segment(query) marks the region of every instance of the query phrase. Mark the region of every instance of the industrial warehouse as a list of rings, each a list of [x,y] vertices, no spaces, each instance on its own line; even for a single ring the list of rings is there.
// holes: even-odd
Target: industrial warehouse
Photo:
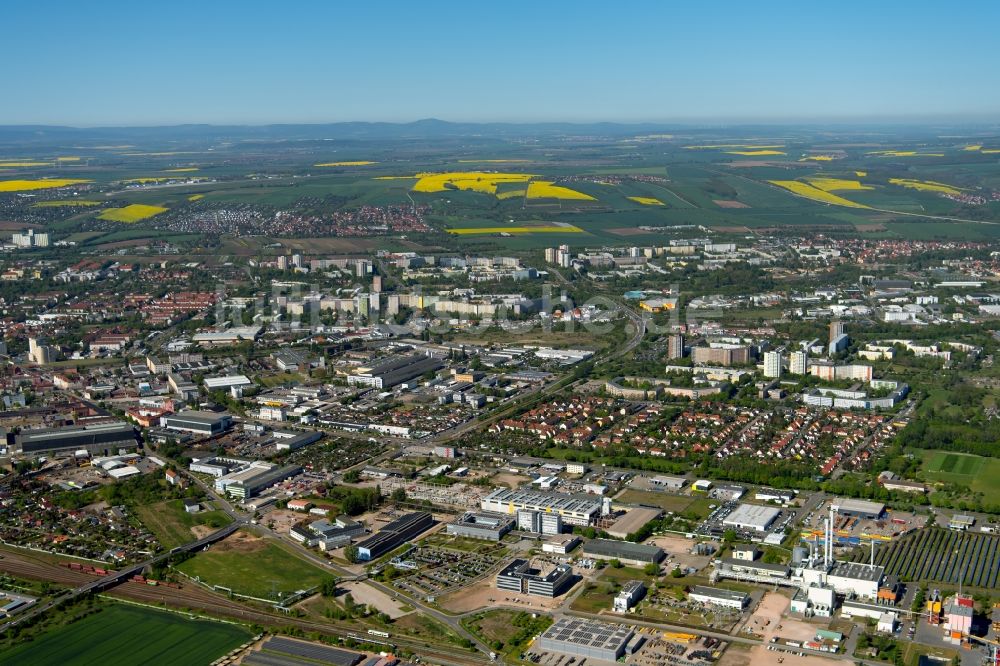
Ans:
[[[498,541],[513,528],[514,521],[506,515],[480,512],[466,512],[460,516],[453,522],[447,525],[446,531],[449,535],[494,541]]]
[[[584,543],[583,552],[586,556],[598,559],[611,560],[617,560],[626,564],[642,565],[652,563],[659,563],[665,558],[665,552],[657,546],[605,539],[594,539]]]
[[[275,464],[262,461],[255,461],[247,464],[238,466],[235,470],[216,478],[214,485],[215,490],[242,501],[254,497],[262,491],[280,482],[302,473],[302,467],[295,465],[279,466]],[[209,468],[210,464],[202,464],[196,468],[192,465],[192,471],[197,471]]]
[[[543,492],[528,490],[520,490],[498,489],[481,500],[482,511],[506,514],[512,514],[520,510],[527,510],[559,514],[565,524],[586,526],[593,523],[606,512],[604,501],[593,496],[577,496],[554,492]]]
[[[723,520],[723,526],[751,530],[758,532],[766,532],[780,515],[780,509],[765,506],[746,504],[741,504]]]
[[[414,512],[402,516],[384,526],[380,531],[358,544],[358,558],[363,561],[376,559],[413,539],[434,525],[433,516],[427,512]]]
[[[696,585],[691,590],[688,595],[689,600],[707,605],[731,608],[742,611],[750,602],[750,597],[746,593],[735,591],[698,585]]]
[[[107,455],[121,448],[134,448],[137,444],[136,432],[132,425],[124,423],[109,423],[48,429],[24,430],[16,436],[14,447],[26,455],[56,454],[62,452],[85,450],[91,454],[102,454]]]
[[[207,437],[221,434],[232,427],[232,416],[227,413],[219,413],[190,410],[161,417],[160,426],[169,430],[187,432]]]
[[[540,636],[537,643],[539,649],[610,662],[615,662],[625,655],[627,647],[635,635],[632,629],[619,625],[612,625],[589,620],[564,618],[557,621]]]
[[[885,504],[881,503],[850,498],[837,501],[835,510],[839,515],[858,517],[870,520],[875,520],[881,518],[885,513]]]
[[[443,363],[438,359],[419,353],[392,358],[384,361],[375,366],[358,368],[357,373],[348,376],[348,384],[352,386],[366,386],[371,388],[382,389],[391,388],[429,372],[433,372],[443,367]]]

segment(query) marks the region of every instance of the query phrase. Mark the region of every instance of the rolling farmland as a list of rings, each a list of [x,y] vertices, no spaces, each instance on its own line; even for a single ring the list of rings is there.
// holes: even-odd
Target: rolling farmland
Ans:
[[[894,575],[905,581],[925,581],[974,587],[985,589],[996,589],[1000,578],[1000,536],[969,532],[958,532],[937,527],[912,533],[877,551],[875,561],[876,565],[883,566],[887,575]],[[855,561],[868,562],[868,552],[863,550],[855,555]]]

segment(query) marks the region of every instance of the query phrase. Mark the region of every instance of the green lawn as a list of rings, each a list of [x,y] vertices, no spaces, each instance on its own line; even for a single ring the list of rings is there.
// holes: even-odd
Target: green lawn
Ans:
[[[710,505],[718,503],[716,501],[700,496],[696,497],[670,494],[665,492],[634,490],[628,489],[619,496],[615,498],[615,502],[629,504],[641,504],[658,507],[664,510],[698,519],[704,519],[711,512]]]
[[[156,535],[163,547],[167,549],[192,541],[196,538],[191,528],[197,525],[205,525],[216,528],[224,527],[231,522],[231,518],[223,511],[204,511],[194,514],[189,514],[184,510],[182,500],[178,499],[153,504],[135,507],[135,511],[143,524]]]
[[[604,568],[593,582],[588,582],[584,590],[576,597],[571,606],[572,610],[594,613],[611,608],[613,599],[622,586],[629,581],[636,580],[642,581],[648,588],[655,578],[645,574],[641,569],[627,566],[616,568],[609,565]]]
[[[228,548],[227,543],[231,537],[177,566],[178,570],[190,576],[200,578],[203,582],[228,588],[236,593],[261,598],[278,600],[300,590],[308,589],[318,585],[328,576],[324,571],[293,554],[276,542],[259,539],[241,543],[239,547]]]
[[[205,620],[194,620],[170,613],[118,604],[113,604],[86,618],[43,634],[39,639],[19,645],[0,654],[0,663],[39,666],[125,666],[155,664],[207,665],[247,641],[252,635],[241,627]]]
[[[655,492],[629,489],[614,499],[615,503],[634,504],[640,504],[659,507],[666,511],[671,511],[675,513],[681,513],[690,507],[694,503],[695,497],[675,495],[662,492]]]
[[[969,487],[972,491],[982,493],[986,500],[992,502],[1000,502],[1000,487],[995,480],[1000,477],[1000,459],[982,457],[968,454],[939,451],[924,451],[923,456],[923,475],[929,481],[940,481]]]

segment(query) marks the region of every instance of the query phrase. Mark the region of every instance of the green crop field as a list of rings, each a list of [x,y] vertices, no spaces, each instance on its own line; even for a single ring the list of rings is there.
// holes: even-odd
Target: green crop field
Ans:
[[[996,482],[1000,475],[1000,459],[987,458],[966,454],[937,451],[925,451],[923,455],[923,474],[928,481],[950,483],[968,487],[973,491],[983,493],[984,498],[990,501],[1000,501],[1000,488]]]
[[[171,613],[113,603],[96,613],[74,623],[54,629],[35,640],[17,646],[0,654],[0,663],[39,666],[128,666],[144,664],[161,664],[208,665],[251,638],[249,631],[233,625],[198,619],[190,619]]]
[[[228,588],[236,593],[261,598],[277,600],[300,590],[308,589],[319,585],[327,576],[324,571],[293,554],[277,543],[254,537],[242,532],[236,532],[236,538],[230,537],[180,564],[177,569],[190,576],[200,578],[203,582]]]
[[[807,233],[816,231],[921,240],[950,239],[985,241],[1000,239],[1000,202],[988,200],[990,192],[1000,189],[1000,163],[993,152],[966,151],[964,142],[942,137],[885,136],[884,141],[859,143],[856,134],[785,128],[770,152],[756,153],[760,140],[724,131],[636,142],[593,137],[569,150],[563,139],[516,142],[485,136],[427,142],[372,137],[335,156],[327,145],[282,141],[255,144],[251,154],[238,142],[230,147],[191,145],[189,150],[162,152],[162,146],[150,145],[112,151],[73,149],[85,153],[82,163],[38,166],[26,173],[33,178],[74,177],[94,182],[88,197],[99,195],[117,207],[131,203],[165,206],[171,211],[121,230],[94,219],[100,210],[75,207],[34,208],[30,197],[20,206],[58,235],[88,234],[88,245],[142,238],[196,244],[178,234],[208,223],[190,221],[234,206],[271,218],[276,210],[311,216],[355,211],[364,206],[427,204],[426,220],[438,235],[444,228],[518,226],[531,222],[573,224],[584,232],[563,238],[545,234],[475,235],[434,241],[460,251],[534,250],[564,241],[576,246],[599,247],[664,243],[666,232],[649,232],[638,227],[702,226],[717,232]],[[588,194],[596,200],[530,200],[518,195],[498,199],[493,193],[449,189],[433,192],[413,192],[418,172],[519,172]],[[862,187],[834,190],[836,196],[877,210],[842,206],[797,195],[768,181],[807,181],[812,178],[845,179]],[[969,205],[935,192],[893,183],[894,179],[940,182],[986,198]],[[425,241],[424,234],[374,234],[384,243]],[[356,160],[372,164],[323,168],[315,164]],[[664,206],[642,205],[627,197],[644,196],[660,199]],[[497,189],[502,195],[524,189],[524,183],[507,183]],[[47,162],[51,151],[33,155],[27,146],[23,158]],[[810,161],[817,153],[825,153],[826,160]]]

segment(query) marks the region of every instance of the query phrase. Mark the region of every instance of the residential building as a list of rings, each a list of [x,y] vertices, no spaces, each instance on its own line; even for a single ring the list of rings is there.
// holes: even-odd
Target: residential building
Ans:
[[[790,354],[789,361],[789,373],[793,375],[805,375],[808,371],[808,352],[804,351],[795,351]]]
[[[768,378],[777,379],[781,377],[782,373],[782,367],[783,359],[781,351],[769,351],[764,354],[764,376]]]

